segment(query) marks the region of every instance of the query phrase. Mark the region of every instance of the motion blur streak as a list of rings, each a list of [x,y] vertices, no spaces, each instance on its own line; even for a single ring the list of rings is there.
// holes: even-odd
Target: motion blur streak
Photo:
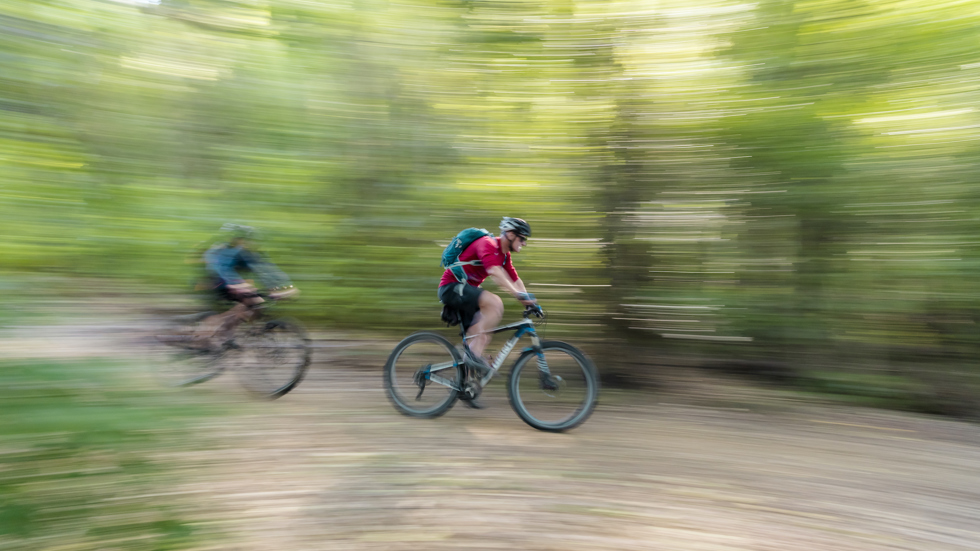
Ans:
[[[594,334],[598,323],[612,365],[630,368],[638,346],[671,355],[796,362],[819,371],[836,371],[842,361],[876,372],[898,370],[957,395],[976,378],[959,368],[979,350],[975,330],[976,197],[979,63],[970,39],[978,19],[957,2],[542,2],[114,2],[76,1],[8,4],[0,8],[0,137],[3,147],[3,254],[8,268],[122,277],[173,285],[189,279],[183,259],[225,219],[245,220],[267,230],[267,244],[305,287],[307,313],[327,323],[375,329],[435,323],[438,246],[465,225],[493,227],[500,215],[521,215],[534,223],[536,240],[518,260],[525,279],[542,294],[565,317],[555,331]]]
[[[873,378],[897,370],[960,402],[975,391],[975,372],[962,373],[980,344],[974,332],[977,194],[973,191],[980,120],[976,107],[980,66],[970,39],[980,16],[963,12],[961,2],[616,2],[604,1],[356,2],[113,2],[74,0],[0,6],[0,138],[3,148],[3,254],[7,267],[183,285],[190,275],[183,261],[223,220],[244,220],[266,230],[267,246],[294,274],[306,293],[305,312],[324,323],[375,329],[435,324],[438,247],[463,226],[493,226],[500,215],[522,215],[535,225],[535,239],[517,262],[525,279],[564,317],[556,332],[593,335],[598,324],[611,368],[631,370],[638,350],[654,347],[663,355],[785,361],[823,372],[838,370],[842,360]]]

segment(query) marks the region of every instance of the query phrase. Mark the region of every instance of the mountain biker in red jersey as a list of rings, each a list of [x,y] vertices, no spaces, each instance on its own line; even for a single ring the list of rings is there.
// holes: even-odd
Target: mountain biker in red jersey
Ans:
[[[457,310],[468,336],[473,336],[466,351],[467,362],[486,372],[492,369],[482,354],[493,336],[488,331],[496,327],[502,319],[504,306],[500,297],[479,287],[488,276],[500,287],[526,306],[536,306],[536,299],[529,294],[513,265],[511,255],[520,252],[531,233],[530,225],[521,218],[504,217],[500,225],[500,237],[487,236],[478,239],[468,246],[459,256],[460,263],[479,261],[480,265],[469,264],[463,266],[467,282],[460,283],[448,268],[440,280],[438,295],[443,304]]]

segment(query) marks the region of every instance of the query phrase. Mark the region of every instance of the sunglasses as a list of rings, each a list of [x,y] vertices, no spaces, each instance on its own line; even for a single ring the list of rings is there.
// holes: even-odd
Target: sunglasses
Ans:
[[[516,233],[517,232],[512,232],[515,237],[520,240],[522,244],[526,244],[527,242],[527,237]]]

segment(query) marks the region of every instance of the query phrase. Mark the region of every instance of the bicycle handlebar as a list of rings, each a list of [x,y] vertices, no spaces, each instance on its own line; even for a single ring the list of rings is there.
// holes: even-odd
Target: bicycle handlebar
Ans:
[[[290,285],[289,287],[275,291],[270,291],[266,290],[260,291],[256,291],[253,296],[259,297],[270,302],[276,302],[293,298],[299,293],[298,289]],[[260,308],[264,308],[269,305],[267,302],[263,302],[251,306],[252,309]]]
[[[271,291],[264,294],[265,297],[271,300],[283,300],[294,297],[300,291],[292,285],[288,285],[290,286],[280,289]]]
[[[544,318],[546,315],[542,307],[537,304],[526,306],[523,315],[524,318],[528,318],[533,315],[539,318]]]

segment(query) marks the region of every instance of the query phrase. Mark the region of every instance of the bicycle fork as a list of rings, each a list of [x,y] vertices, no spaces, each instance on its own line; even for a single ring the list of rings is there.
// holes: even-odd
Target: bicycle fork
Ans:
[[[540,345],[540,340],[536,333],[531,335],[532,349],[536,355],[537,359],[537,364],[542,377],[550,377],[550,371],[542,349]]]
[[[557,392],[560,392],[563,386],[563,381],[561,376],[552,376],[539,339],[536,333],[532,333],[532,349],[536,355],[536,359],[539,371],[539,382],[541,390],[551,397],[555,397]]]
[[[559,389],[561,384],[561,378],[552,376],[541,345],[540,339],[532,327],[525,327],[518,331],[502,348],[493,366],[493,372],[489,374],[481,381],[481,385],[485,385],[489,380],[499,369],[508,355],[521,337],[525,334],[529,334],[531,339],[531,345],[530,349],[535,355],[539,373],[539,378],[542,390],[549,391],[554,391]]]

